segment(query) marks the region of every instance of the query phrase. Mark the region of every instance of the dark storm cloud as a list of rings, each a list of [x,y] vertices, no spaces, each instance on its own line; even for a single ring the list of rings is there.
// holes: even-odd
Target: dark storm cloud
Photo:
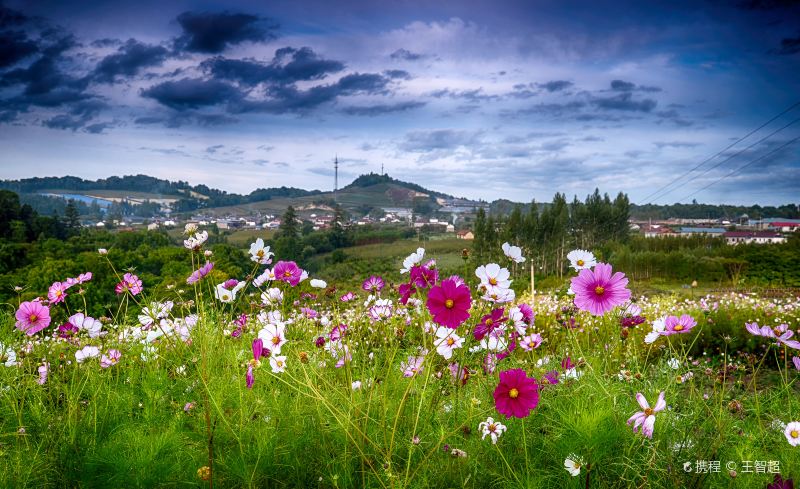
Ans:
[[[483,88],[476,88],[478,89],[466,90],[460,90],[442,89],[434,91],[429,94],[431,97],[438,98],[463,99],[472,102],[478,102],[483,101],[496,100],[500,98],[499,96],[487,94],[483,92]]]
[[[0,4],[0,28],[17,27],[23,25],[29,20],[27,16],[20,12],[6,7]]]
[[[175,48],[187,51],[203,53],[219,53],[225,50],[228,46],[239,44],[246,41],[259,42],[271,40],[276,38],[275,32],[279,26],[274,20],[260,16],[242,13],[224,12],[219,13],[203,12],[184,12],[176,18],[183,31],[183,35],[175,40]]]
[[[554,80],[543,83],[538,83],[537,86],[549,92],[555,92],[563,90],[569,88],[574,84],[570,81],[562,80]]]
[[[338,72],[344,69],[345,65],[339,61],[325,59],[321,57],[310,48],[306,47],[298,49],[288,47],[277,50],[273,59],[269,64],[247,59],[229,59],[222,57],[215,57],[204,61],[201,65],[203,71],[217,78],[237,82],[243,85],[255,86],[261,83],[271,83],[290,84],[299,81],[306,81],[324,79],[328,74]]]
[[[0,33],[0,68],[4,68],[9,67],[36,53],[39,49],[36,43],[29,39],[24,31],[5,31]]]
[[[96,123],[85,126],[85,131],[92,134],[102,134],[108,129],[116,125],[111,122],[99,122],[101,123]]]
[[[394,104],[381,104],[369,106],[353,106],[343,109],[343,112],[349,115],[364,116],[379,116],[384,114],[408,111],[422,107],[426,105],[426,102],[412,101],[407,102],[402,102]]]
[[[398,70],[395,69],[391,70],[387,70],[382,73],[389,78],[398,79],[409,80],[413,77],[405,70]]]
[[[658,92],[662,91],[660,87],[642,86],[640,85],[638,86],[634,83],[621,80],[612,80],[610,84],[612,91],[625,92],[637,91],[648,92]]]
[[[777,51],[778,54],[786,55],[790,55],[800,53],[800,36],[794,38],[786,38],[782,39],[780,47]]]
[[[154,99],[161,104],[177,110],[194,109],[228,103],[241,98],[242,94],[233,86],[217,80],[207,80],[196,78],[184,78],[179,80],[163,82],[141,91],[143,97]]]
[[[93,80],[100,83],[113,83],[117,77],[131,77],[137,75],[142,68],[161,65],[167,56],[168,50],[161,46],[147,45],[134,39],[130,39],[118,49],[116,53],[107,56],[98,63],[92,74]]]
[[[403,48],[402,48],[393,52],[390,56],[391,59],[397,60],[414,61],[422,59],[424,55],[412,52]]]
[[[106,38],[102,38],[104,39],[99,39],[92,41],[91,46],[98,48],[104,48],[117,47],[122,45],[124,43],[118,39]]]
[[[592,100],[592,104],[601,109],[642,112],[651,112],[657,105],[657,101],[650,99],[635,100],[631,92],[627,91],[615,96],[609,97],[597,97]]]

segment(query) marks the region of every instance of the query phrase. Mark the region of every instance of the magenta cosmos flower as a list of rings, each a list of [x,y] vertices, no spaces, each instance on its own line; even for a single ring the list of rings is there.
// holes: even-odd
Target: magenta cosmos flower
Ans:
[[[469,311],[471,304],[471,295],[469,289],[466,285],[457,285],[456,281],[451,278],[443,281],[438,285],[432,287],[429,292],[426,304],[436,323],[440,325],[455,329],[470,317]]]
[[[503,308],[496,308],[491,311],[491,313],[483,316],[481,322],[475,328],[473,334],[476,340],[482,340],[487,334],[492,332],[509,318],[503,316],[504,310]]]
[[[38,302],[22,302],[16,313],[16,327],[30,336],[44,329],[49,326],[51,321],[49,308]]]
[[[71,285],[65,282],[61,282],[55,281],[50,287],[48,293],[48,299],[51,305],[59,303],[64,302],[67,295],[66,291]]]
[[[301,281],[302,275],[302,271],[294,261],[279,261],[273,269],[273,273],[276,279],[282,281],[289,283],[293,287],[297,285]]]
[[[681,334],[690,332],[698,323],[690,316],[684,314],[679,317],[675,316],[668,316],[664,321],[665,329],[660,334],[663,336],[667,336],[675,334]]]
[[[627,422],[629,425],[633,423],[633,430],[635,434],[641,425],[641,433],[649,438],[652,438],[655,420],[655,413],[662,411],[666,408],[666,403],[664,398],[665,394],[662,390],[655,405],[652,409],[642,393],[636,393],[636,400],[643,411],[636,412]]]
[[[123,277],[122,282],[118,283],[115,288],[115,291],[118,295],[128,291],[133,295],[137,295],[143,291],[142,282],[137,276],[130,273],[126,273]]]
[[[193,272],[187,279],[187,284],[191,285],[199,281],[203,278],[210,273],[214,266],[214,262],[206,262],[203,266]]]
[[[612,273],[611,265],[603,263],[598,263],[593,270],[584,269],[580,271],[579,275],[571,279],[571,288],[575,293],[574,303],[579,308],[589,312],[593,315],[599,316],[628,301],[632,294],[627,288],[628,280],[622,272]]]
[[[369,292],[379,292],[384,288],[385,284],[384,280],[381,277],[373,275],[364,281],[362,285],[362,289]]]
[[[494,391],[495,406],[498,412],[508,417],[524,418],[528,416],[531,410],[537,407],[539,400],[538,385],[535,378],[529,378],[523,369],[511,369],[499,373],[500,382],[497,386]]]

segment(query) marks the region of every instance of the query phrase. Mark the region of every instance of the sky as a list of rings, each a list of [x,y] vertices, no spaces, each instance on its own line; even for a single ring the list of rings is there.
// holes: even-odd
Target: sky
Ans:
[[[334,188],[333,159],[338,156],[340,187],[362,173],[379,172],[453,195],[485,200],[550,201],[556,191],[582,198],[597,188],[612,195],[624,191],[635,204],[689,202],[774,205],[800,202],[800,2],[789,0],[706,0],[665,2],[404,0],[274,1],[0,1],[0,179],[72,175],[92,179],[139,173],[246,194],[257,188],[284,186],[326,190]]]

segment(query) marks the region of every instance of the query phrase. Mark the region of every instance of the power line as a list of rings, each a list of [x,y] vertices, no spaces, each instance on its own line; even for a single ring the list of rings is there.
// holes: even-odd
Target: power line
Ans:
[[[800,121],[799,117],[780,128],[774,131],[766,136],[733,154],[716,164],[706,169],[701,173],[692,178],[696,179],[706,174],[710,171],[729,161],[737,156],[759,144],[768,139],[779,132],[796,123]],[[659,199],[670,193],[668,191],[666,194],[662,195]]]
[[[659,199],[670,192],[667,192],[655,199],[648,201],[648,200],[664,191],[667,188],[673,185],[673,184],[723,153],[737,144],[741,142],[782,116],[800,105],[800,101],[798,101],[780,113],[748,133],[713,155],[709,157],[691,169],[677,177],[665,185],[661,187],[644,198],[643,201],[647,201],[646,205],[651,203],[655,200]]]
[[[678,200],[679,203],[714,185],[724,179],[759,161],[760,161],[799,140],[800,140],[800,136],[797,136],[769,152],[733,170],[727,174],[688,195]]]

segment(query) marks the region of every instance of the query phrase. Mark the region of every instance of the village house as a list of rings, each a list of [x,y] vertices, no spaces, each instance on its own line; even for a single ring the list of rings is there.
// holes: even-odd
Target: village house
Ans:
[[[731,231],[723,233],[723,235],[728,245],[748,244],[752,243],[759,244],[784,243],[786,239],[782,234],[771,231]]]

